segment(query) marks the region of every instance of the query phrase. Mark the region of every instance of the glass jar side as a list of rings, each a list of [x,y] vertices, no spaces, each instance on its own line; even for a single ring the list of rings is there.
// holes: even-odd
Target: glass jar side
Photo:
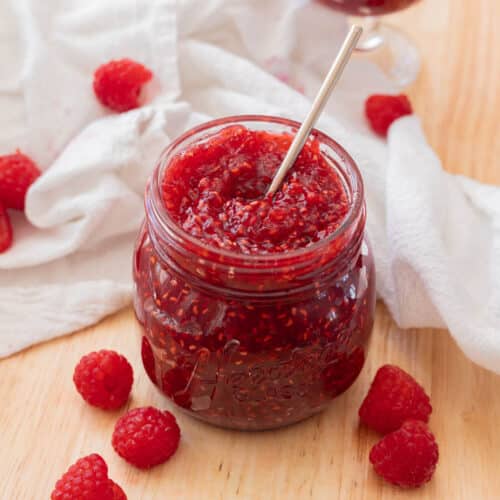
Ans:
[[[373,260],[367,242],[363,242],[355,263],[336,279],[325,279],[322,287],[285,300],[273,299],[257,301],[251,298],[232,298],[216,296],[196,287],[156,255],[147,232],[143,231],[136,252],[135,280],[136,284],[135,309],[144,329],[142,352],[144,366],[152,381],[175,403],[195,417],[219,426],[248,430],[266,429],[294,423],[322,410],[331,400],[343,392],[354,382],[364,363],[369,335],[373,323],[375,296]]]
[[[249,430],[266,429],[291,424],[317,412],[351,385],[362,368],[373,320],[375,297],[375,278],[370,248],[364,237],[365,213],[361,178],[353,161],[339,145],[323,134],[316,132],[323,147],[322,152],[343,177],[350,197],[351,207],[344,224],[336,233],[308,248],[283,255],[263,256],[236,255],[204,247],[202,243],[179,231],[162,210],[159,185],[163,168],[168,168],[169,156],[193,141],[202,140],[229,124],[242,123],[248,126],[283,131],[293,131],[298,124],[281,118],[245,116],[219,120],[189,132],[166,150],[146,193],[146,221],[139,235],[134,256],[135,304],[136,315],[143,326],[142,355],[145,368],[152,381],[175,403],[193,416],[220,426]]]

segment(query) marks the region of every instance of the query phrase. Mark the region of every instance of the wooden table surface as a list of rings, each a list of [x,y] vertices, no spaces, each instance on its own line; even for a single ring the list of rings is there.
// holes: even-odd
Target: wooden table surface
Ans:
[[[171,462],[145,473],[126,465],[113,451],[109,439],[118,414],[101,412],[84,404],[72,387],[71,372],[81,355],[96,348],[113,348],[125,354],[135,367],[136,379],[129,407],[150,404],[165,407],[165,400],[153,387],[141,368],[137,339],[139,332],[129,309],[86,331],[35,347],[0,362],[0,398],[4,405],[0,412],[0,499],[47,500],[56,480],[78,457],[98,451],[109,464],[110,476],[123,486],[130,500],[315,499],[406,499],[473,500],[500,499],[500,378],[468,362],[446,331],[401,331],[395,326],[384,306],[379,303],[371,350],[366,367],[352,389],[322,414],[284,430],[261,433],[245,433],[226,431],[207,426],[176,412],[183,432],[182,444]],[[500,115],[500,28],[500,0],[424,0],[416,7],[387,19],[413,35],[421,49],[424,65],[417,83],[409,91],[433,147],[437,150],[448,170],[500,185],[498,120]],[[417,377],[430,392],[434,408],[431,423],[440,445],[440,462],[433,481],[417,491],[403,491],[384,483],[373,473],[368,460],[369,449],[377,439],[373,433],[358,427],[356,412],[376,368],[386,362],[399,364]]]

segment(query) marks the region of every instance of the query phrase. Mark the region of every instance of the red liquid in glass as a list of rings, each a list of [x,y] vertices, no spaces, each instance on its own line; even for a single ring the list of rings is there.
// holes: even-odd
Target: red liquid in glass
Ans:
[[[169,159],[159,186],[160,196],[171,221],[205,245],[200,247],[188,241],[181,245],[172,240],[166,246],[147,209],[147,218],[137,243],[134,265],[136,315],[144,328],[142,355],[145,368],[152,381],[178,405],[193,415],[213,424],[241,429],[266,429],[293,423],[321,410],[329,401],[350,387],[364,364],[366,345],[373,321],[375,295],[373,262],[364,239],[364,209],[359,215],[359,224],[316,252],[315,245],[332,235],[344,222],[351,203],[343,181],[321,152],[319,140],[309,141],[282,187],[273,199],[263,197],[272,175],[279,166],[291,142],[291,135],[252,130],[237,125],[222,129],[216,134],[177,153]],[[311,253],[282,263],[272,259],[260,267],[252,264],[251,256],[271,256],[311,247]],[[249,256],[249,264],[231,265],[231,258],[218,254],[218,249]]]
[[[360,16],[375,16],[387,14],[404,9],[417,2],[419,0],[319,0],[324,4],[351,15]]]

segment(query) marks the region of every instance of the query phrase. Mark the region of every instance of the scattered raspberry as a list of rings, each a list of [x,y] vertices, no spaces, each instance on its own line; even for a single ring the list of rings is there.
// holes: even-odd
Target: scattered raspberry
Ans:
[[[174,453],[178,446],[180,438],[180,430],[174,417],[169,411],[161,411],[152,407],[144,407],[131,410],[121,417],[116,423],[112,438],[112,443],[115,450],[119,455],[130,463],[140,468],[149,468],[167,461]]]
[[[365,103],[365,113],[374,132],[385,137],[391,124],[397,119],[403,116],[412,114],[412,106],[407,96],[403,94],[395,96],[389,95],[373,95],[368,98]]]
[[[397,430],[406,419],[414,419],[428,422],[432,408],[429,398],[422,387],[408,374],[396,366],[386,365],[379,369],[365,398],[359,410],[359,416],[362,423],[375,430],[382,433],[386,433]]]
[[[11,247],[13,240],[13,233],[10,218],[5,207],[4,207],[0,201],[0,253],[3,253]]]
[[[105,106],[115,111],[122,112],[139,107],[139,97],[142,86],[152,78],[153,74],[148,68],[139,63],[129,59],[123,59],[119,60],[113,60],[100,66],[95,72],[93,86],[95,94],[99,101]]]
[[[127,496],[119,485],[115,483],[111,480],[109,480],[110,485],[112,489],[113,495],[112,500],[127,500]]]
[[[57,482],[51,496],[51,500],[126,500],[126,497],[121,488],[112,481],[108,479],[108,468],[102,457],[97,454],[92,454],[78,460]],[[118,497],[116,492],[121,493]]]
[[[124,405],[128,399],[131,389],[133,381],[133,373],[132,368],[126,358],[113,351],[107,350],[102,350],[97,352],[93,352],[83,357],[75,368],[73,379],[78,391],[89,404],[107,410],[117,409]]]
[[[6,208],[10,208],[20,210],[24,210],[26,193],[33,182],[40,176],[41,172],[35,163],[27,156],[18,150],[13,154],[0,156],[0,200]]]
[[[178,367],[174,367],[165,372],[162,378],[162,389],[165,394],[172,399],[175,403],[181,407],[189,409],[192,405],[189,388],[189,382],[192,372],[192,371],[185,368]]]
[[[151,381],[156,385],[156,380],[155,361],[154,356],[151,345],[148,339],[144,335],[142,339],[141,354],[144,368]]]
[[[407,488],[413,488],[418,487],[430,480],[435,470],[439,455],[438,446],[433,435],[425,423],[415,420],[409,420],[404,423],[400,429],[387,435],[373,447],[370,453],[370,461],[379,475],[389,482]]]

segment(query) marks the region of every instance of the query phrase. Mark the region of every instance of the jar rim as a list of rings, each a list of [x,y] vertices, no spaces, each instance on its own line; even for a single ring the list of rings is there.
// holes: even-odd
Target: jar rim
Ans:
[[[270,263],[289,262],[298,259],[304,259],[304,256],[311,255],[326,247],[343,235],[356,223],[364,206],[364,189],[361,174],[354,160],[340,144],[323,132],[317,129],[312,130],[311,135],[321,143],[329,147],[342,158],[341,168],[347,173],[351,198],[349,209],[338,228],[323,239],[301,248],[283,252],[263,254],[246,254],[239,252],[225,249],[208,244],[184,230],[170,215],[163,202],[161,194],[162,173],[170,155],[192,136],[226,125],[235,125],[250,122],[271,123],[285,126],[298,130],[301,124],[295,120],[269,115],[249,115],[234,115],[208,121],[190,129],[175,139],[163,150],[150,180],[151,203],[150,207],[153,211],[157,222],[165,232],[179,242],[186,242],[202,254],[207,255],[214,255],[232,261],[235,265],[239,263],[252,266],[265,265]]]

